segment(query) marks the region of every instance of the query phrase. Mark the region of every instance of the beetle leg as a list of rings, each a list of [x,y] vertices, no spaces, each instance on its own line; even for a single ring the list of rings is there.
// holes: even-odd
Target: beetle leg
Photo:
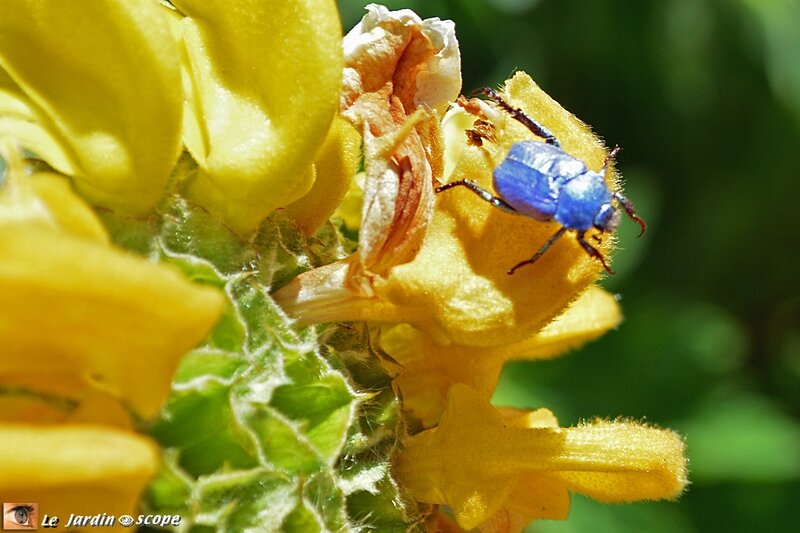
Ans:
[[[639,236],[643,235],[646,228],[646,224],[644,220],[637,216],[634,205],[632,202],[619,192],[615,192],[613,195],[614,197],[620,204],[624,209],[629,217],[635,222],[640,225],[641,229]]]
[[[483,87],[473,92],[471,96],[478,93],[483,94],[492,100],[510,115],[514,119],[526,126],[531,132],[540,137],[544,138],[546,143],[561,149],[560,143],[553,133],[540,123],[518,108],[513,107],[509,104],[495,91],[489,87]]]
[[[598,259],[602,264],[606,271],[610,274],[615,274],[615,272],[609,267],[604,258],[602,254],[596,249],[589,244],[584,238],[586,231],[578,231],[576,235],[576,239],[588,254],[591,257]]]
[[[464,186],[484,200],[494,206],[506,212],[516,214],[517,212],[513,207],[499,197],[494,196],[473,181],[468,179],[462,179],[445,184],[435,188],[435,192],[439,193],[457,186]]]
[[[519,263],[507,271],[507,275],[512,275],[516,270],[525,265],[534,263],[567,231],[567,227],[561,227],[536,253],[534,256],[529,259]]]

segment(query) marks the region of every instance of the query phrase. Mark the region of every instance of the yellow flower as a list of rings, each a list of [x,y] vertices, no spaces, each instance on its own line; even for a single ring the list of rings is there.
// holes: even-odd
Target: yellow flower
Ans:
[[[504,364],[513,360],[550,358],[561,354],[599,336],[620,323],[621,314],[615,297],[597,286],[592,286],[561,315],[539,332],[520,342],[488,347],[472,347],[454,343],[446,345],[441,344],[425,333],[407,324],[386,327],[381,331],[380,345],[396,364],[386,363],[395,374],[394,383],[402,395],[404,409],[426,427],[434,425],[443,411],[450,388],[459,383],[467,385],[488,401],[494,392]]]
[[[319,152],[313,166],[316,178],[310,191],[300,199],[286,206],[285,211],[305,233],[312,235],[325,223],[342,201],[349,188],[351,176],[355,175],[360,159],[360,144],[361,138],[359,132],[343,118],[337,116],[322,147]]]
[[[553,234],[553,225],[501,212],[467,191],[451,191],[438,195],[431,218],[421,217],[415,230],[396,230],[394,224],[399,217],[383,216],[365,207],[362,220],[362,232],[380,222],[392,225],[392,232],[378,231],[391,246],[366,246],[360,235],[360,257],[366,252],[380,268],[353,268],[354,258],[305,273],[275,294],[276,300],[303,325],[317,322],[357,320],[410,323],[444,344],[456,343],[471,346],[488,346],[524,342],[558,315],[600,275],[603,267],[571,239],[561,239],[537,264],[508,276],[508,268],[529,257]],[[499,120],[495,131],[496,142],[485,142],[479,147],[468,144],[462,128],[469,128],[476,117],[467,120],[457,114],[444,122],[446,145],[444,154],[433,145],[427,152],[448,181],[470,177],[489,190],[492,171],[503,159],[512,143],[533,137],[529,131],[514,120]],[[585,161],[590,168],[600,169],[607,152],[587,127],[538,88],[528,76],[520,72],[507,82],[503,93],[509,102],[537,117],[561,139],[566,151]],[[422,173],[409,173],[424,193],[430,177]],[[365,186],[365,206],[377,203]],[[600,248],[608,252],[613,239],[607,238]],[[616,180],[616,174],[609,171],[610,180]]]
[[[334,0],[239,1],[235,10],[226,1],[175,1],[179,13],[151,0],[123,0],[56,3],[31,0],[13,4],[0,22],[0,133],[9,134],[60,172],[73,177],[80,192],[96,205],[138,215],[150,213],[162,198],[183,141],[201,169],[186,185],[188,195],[221,217],[232,228],[243,233],[254,230],[268,213],[301,199],[312,187],[317,171],[311,162],[325,139],[338,104],[342,74],[341,29]],[[346,184],[352,171],[331,172],[331,163],[325,165],[325,178]],[[308,37],[308,28],[314,28],[314,39]],[[326,205],[328,215],[336,207]]]
[[[496,410],[479,394],[464,385],[456,385],[451,389],[446,410],[439,425],[407,439],[396,461],[395,472],[412,497],[427,503],[449,505],[461,527],[471,529],[493,520],[524,523],[536,518],[564,519],[569,508],[568,492],[577,492],[606,503],[678,497],[687,484],[683,440],[672,432],[626,421],[594,421],[576,427],[558,428],[557,421],[547,409],[530,412]]]

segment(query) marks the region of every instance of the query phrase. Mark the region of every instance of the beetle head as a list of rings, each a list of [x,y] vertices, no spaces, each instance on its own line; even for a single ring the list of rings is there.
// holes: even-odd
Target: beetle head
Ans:
[[[620,214],[609,201],[602,204],[594,218],[593,223],[595,228],[603,232],[613,232],[618,226],[621,220]]]

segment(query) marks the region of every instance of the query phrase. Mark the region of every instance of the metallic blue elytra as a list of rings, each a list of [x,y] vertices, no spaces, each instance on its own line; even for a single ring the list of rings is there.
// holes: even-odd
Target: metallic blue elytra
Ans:
[[[541,221],[555,220],[562,226],[539,250],[534,256],[510,268],[507,274],[512,274],[522,266],[536,262],[567,230],[574,230],[579,243],[590,256],[599,260],[607,271],[613,274],[601,253],[584,239],[586,232],[593,228],[603,233],[614,231],[619,224],[620,216],[613,202],[617,202],[633,220],[639,224],[644,232],[645,222],[636,215],[634,205],[619,192],[612,192],[606,184],[605,177],[608,161],[619,152],[618,146],[607,157],[600,172],[590,171],[583,162],[563,151],[557,138],[542,125],[519,109],[511,107],[492,89],[484,88],[479,90],[491,99],[501,108],[545,141],[521,141],[512,146],[506,158],[493,172],[493,184],[498,196],[493,195],[468,179],[452,182],[436,188],[437,193],[456,186],[464,186],[494,206],[506,211]],[[476,132],[472,132],[471,139],[476,139]]]
[[[493,181],[496,192],[518,213],[542,221],[553,219],[572,229],[587,230],[594,226],[596,214],[603,204],[609,204],[613,196],[606,186],[602,175],[588,170],[583,162],[567,154],[557,147],[538,141],[523,141],[513,145],[507,157],[493,172]]]

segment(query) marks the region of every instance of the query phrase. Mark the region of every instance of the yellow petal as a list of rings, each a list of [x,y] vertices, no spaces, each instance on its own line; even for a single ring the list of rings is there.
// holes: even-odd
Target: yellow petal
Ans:
[[[423,331],[406,324],[383,328],[381,335],[381,347],[399,364],[391,370],[396,374],[394,384],[402,393],[404,408],[426,427],[432,426],[443,412],[448,392],[452,386],[458,383],[467,385],[488,400],[493,394],[503,367],[507,361],[523,359],[543,359],[563,353],[601,335],[619,324],[621,317],[618,303],[613,295],[593,285],[562,314],[538,333],[519,342],[483,348],[453,344],[441,344]]]
[[[7,224],[0,227],[0,341],[3,348],[0,360],[0,376],[16,375],[24,371],[77,376],[85,383],[109,392],[125,401],[140,417],[153,417],[169,390],[171,378],[179,358],[206,335],[222,311],[224,297],[215,290],[188,282],[177,271],[90,241],[29,224]]]
[[[559,460],[562,478],[572,492],[578,492],[602,502],[627,502],[640,500],[671,499],[679,496],[687,484],[685,445],[681,438],[669,430],[662,430],[627,421],[618,422],[596,421],[588,424],[567,429],[562,456]]]
[[[562,354],[569,350],[577,348],[589,341],[599,337],[609,330],[617,327],[622,322],[622,315],[616,296],[593,284],[560,315],[546,326],[538,333],[522,341],[488,349],[497,357],[504,357],[508,360],[529,359],[542,359]]]
[[[25,165],[16,147],[11,143],[0,141],[0,160],[6,168],[4,173],[0,178],[0,225],[5,224],[23,223],[41,225],[46,227],[55,228],[56,224],[52,214],[40,197],[36,194],[32,182],[25,175]],[[64,198],[69,203],[74,202],[74,197]]]
[[[359,172],[353,178],[341,202],[335,211],[334,215],[341,218],[346,228],[352,231],[358,231],[361,223],[361,214],[364,197],[363,191],[365,178],[364,172]]]
[[[72,189],[72,184],[65,177],[50,173],[38,173],[31,176],[30,182],[35,195],[44,203],[58,228],[67,233],[102,243],[109,243],[110,241],[107,231],[93,209],[86,204]]]
[[[308,234],[312,234],[324,224],[339,205],[347,192],[352,178],[357,171],[360,155],[360,136],[357,130],[341,117],[337,117],[332,126],[314,164],[315,180],[312,189],[299,200],[286,207],[286,213],[296,221],[300,228]]]
[[[192,91],[187,98],[184,142],[202,169],[189,188],[190,195],[221,217],[232,227],[241,232],[249,231],[274,209],[290,204],[305,195],[313,185],[313,173],[308,170],[329,129],[338,104],[343,64],[340,22],[334,0],[246,0],[235,3],[218,0],[177,0],[173,3],[184,15],[183,37],[188,57]]]
[[[543,514],[552,517],[564,513],[563,494],[566,490],[580,492],[602,501],[627,501],[678,497],[687,483],[685,449],[682,439],[670,431],[657,429],[629,422],[597,422],[579,427],[558,429],[541,423],[542,415],[532,417],[533,427],[526,427],[520,416],[504,416],[476,392],[463,385],[455,385],[450,392],[447,409],[439,425],[407,439],[394,465],[398,478],[411,496],[422,502],[450,505],[460,526],[470,529],[488,520],[498,513],[506,512],[534,517]],[[540,501],[526,491],[535,480],[539,486],[550,488]]]
[[[108,515],[135,514],[140,494],[148,480],[157,470],[159,459],[156,446],[146,438],[122,431],[97,426],[69,425],[50,427],[0,423],[0,468],[4,474],[0,478],[0,502],[38,502],[39,517],[45,514],[60,517],[59,527],[64,526],[71,514],[91,515],[104,513]]]
[[[0,21],[0,65],[14,85],[3,84],[7,94],[16,88],[17,93],[5,100],[17,100],[21,116],[34,114],[37,127],[22,128],[21,141],[30,141],[29,148],[62,172],[74,176],[78,190],[95,204],[133,213],[143,213],[151,209],[160,199],[180,147],[182,101],[178,50],[160,7],[152,0],[89,0],[77,3],[28,0],[9,4]],[[47,131],[53,142],[41,139],[41,130]]]
[[[47,160],[52,167],[64,170],[73,168],[68,155],[64,149],[48,131],[44,125],[38,122],[35,106],[25,95],[23,91],[0,66],[0,138],[9,139]]]
[[[72,185],[66,177],[47,172],[36,172],[29,176],[25,168],[26,164],[22,159],[15,146],[9,143],[0,143],[0,161],[5,162],[6,170],[0,181],[0,225],[11,223],[31,223],[58,230],[102,243],[108,243],[110,239],[104,226],[92,208],[72,190]]]

